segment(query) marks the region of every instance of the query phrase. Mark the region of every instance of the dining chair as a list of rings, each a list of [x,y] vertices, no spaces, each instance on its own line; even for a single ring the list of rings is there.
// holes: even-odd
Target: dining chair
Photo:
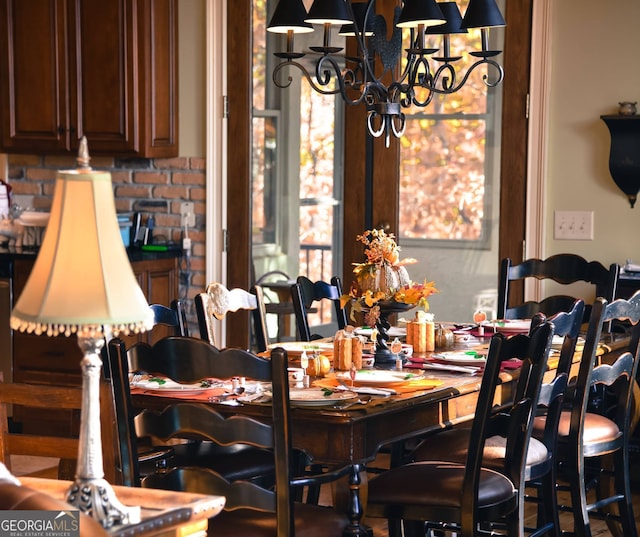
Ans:
[[[332,277],[329,283],[322,281],[313,282],[308,278],[304,276],[298,276],[296,283],[291,286],[291,294],[296,321],[298,334],[301,341],[310,341],[323,337],[317,334],[312,334],[309,324],[308,313],[314,302],[324,300],[329,300],[333,303],[338,329],[343,329],[347,324],[347,315],[345,309],[341,307],[340,300],[342,293],[342,286],[340,278],[336,276]]]
[[[498,523],[505,525],[507,534],[513,537],[522,535],[524,513],[519,491],[523,489],[526,477],[525,471],[534,415],[552,342],[553,325],[546,321],[532,330],[531,335],[519,334],[508,338],[501,334],[495,334],[491,339],[480,387],[477,404],[468,439],[464,462],[450,461],[446,458],[413,462],[393,468],[370,479],[368,490],[367,517],[382,517],[392,520],[402,519],[405,535],[424,536],[426,529],[453,531],[463,537],[475,537],[481,524]],[[512,401],[501,405],[499,413],[494,407],[502,363],[515,357],[523,360]],[[505,458],[509,460],[502,472],[484,465],[485,450],[492,445],[496,436],[507,439],[498,443],[506,452]],[[437,434],[431,441],[439,442]]]
[[[544,416],[545,424],[544,434],[538,439],[532,438],[527,449],[524,472],[525,487],[518,489],[519,504],[527,500],[538,504],[539,508],[535,528],[531,527],[525,528],[530,536],[549,535],[560,536],[560,527],[557,510],[556,489],[556,476],[554,458],[556,450],[558,425],[568,379],[569,371],[574,358],[583,318],[584,308],[584,301],[578,298],[569,312],[560,312],[548,319],[552,324],[553,336],[562,338],[562,343],[559,350],[554,378],[541,386],[536,413],[540,416]],[[414,461],[423,461],[444,460],[461,463],[465,462],[471,429],[468,423],[439,433],[417,446],[410,459]],[[507,474],[512,461],[508,456],[506,449],[507,438],[498,434],[491,437],[484,450],[483,465]],[[532,330],[548,320],[544,314],[537,313],[532,320]],[[495,410],[504,416],[505,410],[502,406]],[[530,494],[526,494],[526,489],[530,489]]]
[[[559,419],[557,452],[558,477],[568,485],[561,488],[570,492],[571,506],[561,505],[559,509],[573,512],[574,534],[582,537],[591,535],[590,517],[606,520],[607,524],[614,535],[629,537],[638,536],[632,505],[628,445],[631,432],[631,417],[634,407],[634,391],[640,344],[640,291],[627,300],[619,299],[610,303],[599,297],[594,304],[586,335],[583,354],[568,403],[570,407],[563,410]],[[604,327],[612,321],[630,322],[629,345],[610,363],[599,363],[598,350]],[[607,405],[591,405],[589,394],[594,385],[606,386]],[[538,436],[542,434],[543,423],[537,418],[533,433]],[[591,502],[586,495],[595,490],[596,502]],[[610,508],[617,504],[617,513]]]
[[[294,283],[287,273],[280,270],[272,270],[263,274],[255,280],[255,285],[259,286],[268,291],[264,293],[265,297],[264,303],[265,309],[267,315],[271,314],[277,316],[277,335],[275,340],[279,342],[286,341],[286,339],[292,337],[291,328],[291,319],[295,314],[291,299],[290,286]],[[274,294],[277,301],[271,298]]]
[[[116,423],[118,442],[122,444],[120,448],[120,453],[129,453],[133,449],[129,426],[130,400],[128,383],[124,383],[120,380],[122,375],[121,366],[118,362],[109,360],[108,352],[110,348],[106,345],[102,348],[103,374],[106,380],[115,380],[115,385],[112,381],[112,394],[118,416],[124,417]],[[147,446],[137,445],[137,462],[135,467],[130,466],[131,461],[128,457],[121,461],[119,470],[122,476],[123,484],[133,487],[139,483],[139,473],[149,472],[148,468],[155,466],[165,466],[168,459],[173,456],[173,448],[169,446]],[[189,336],[185,307],[180,299],[174,299],[169,306],[162,304],[154,303],[149,306],[153,313],[154,330],[156,326],[165,327],[175,336]],[[157,333],[154,340],[162,338],[162,333]],[[126,339],[131,345],[135,340]]]
[[[73,479],[79,447],[77,432],[73,435],[63,431],[57,433],[23,432],[14,426],[10,427],[8,408],[12,405],[25,407],[42,411],[53,408],[74,411],[79,417],[82,407],[82,388],[74,386],[61,386],[19,383],[8,383],[0,382],[0,460],[11,472],[12,464],[11,455],[59,458],[58,479]],[[112,404],[110,383],[101,379],[100,386],[100,412],[103,465],[105,477],[110,483],[121,484],[121,477],[117,470],[117,441],[113,433],[116,420],[114,408]]]
[[[216,346],[214,320],[221,320],[230,312],[235,312],[239,310],[248,310],[252,312],[255,345],[257,352],[263,352],[267,350],[268,344],[266,321],[266,312],[264,302],[263,289],[259,286],[254,286],[248,291],[238,288],[229,290],[222,284],[214,282],[207,285],[206,292],[197,294],[194,298],[197,319],[201,338]]]
[[[231,482],[215,470],[189,467],[176,467],[147,476],[141,485],[157,488],[223,495],[226,499],[224,512],[209,521],[209,532],[218,537],[234,536],[271,537],[275,536],[336,537],[341,536],[348,523],[346,515],[332,508],[293,501],[295,489],[313,482],[327,482],[344,476],[352,470],[348,467],[316,476],[295,477],[296,459],[291,441],[289,388],[287,371],[288,361],[286,350],[279,348],[272,351],[270,358],[263,358],[242,349],[213,350],[214,358],[208,364],[203,360],[194,361],[193,367],[187,371],[181,362],[185,343],[184,339],[170,338],[163,341],[165,349],[160,358],[140,355],[138,361],[140,366],[156,374],[161,374],[179,382],[195,382],[213,375],[217,378],[245,377],[257,381],[270,383],[272,398],[270,409],[266,414],[257,413],[252,416],[225,414],[207,404],[181,402],[170,404],[161,411],[143,410],[135,419],[136,434],[140,436],[156,436],[164,441],[180,433],[178,429],[185,428],[192,437],[199,437],[230,446],[249,444],[270,454],[275,468],[275,487],[265,488],[258,483],[242,480]]]
[[[118,434],[120,442],[121,464],[126,486],[139,486],[144,476],[161,468],[188,464],[198,467],[214,468],[229,479],[252,477],[273,484],[274,466],[269,454],[252,446],[228,447],[213,443],[194,440],[163,446],[171,451],[160,458],[160,453],[153,457],[159,447],[135,435],[134,419],[137,413],[132,404],[130,386],[130,373],[141,372],[162,372],[169,369],[164,375],[177,377],[198,375],[202,378],[214,377],[217,370],[214,363],[220,351],[204,340],[189,337],[171,336],[150,345],[145,342],[138,342],[127,349],[124,342],[116,337],[108,343],[108,358],[113,388],[113,397],[118,418]],[[178,376],[172,368],[178,368],[181,372]],[[184,438],[189,438],[187,433]]]
[[[616,264],[611,264],[608,268],[596,261],[588,261],[582,257],[574,254],[563,253],[554,255],[544,260],[531,258],[515,266],[509,257],[502,260],[499,277],[497,314],[499,319],[525,319],[532,318],[535,313],[540,312],[550,316],[560,311],[568,311],[577,297],[560,294],[545,297],[540,302],[530,301],[515,305],[509,295],[514,282],[534,278],[541,280],[549,280],[565,286],[579,282],[585,282],[594,286],[594,297],[601,296],[611,302],[615,297],[620,267]],[[585,313],[584,322],[588,321],[592,306],[590,301],[585,301]]]
[[[180,336],[190,336],[189,331],[185,308],[181,300],[177,299],[172,301],[169,306],[155,303],[149,305],[154,315],[154,326],[159,325],[166,326],[173,329],[173,335]]]

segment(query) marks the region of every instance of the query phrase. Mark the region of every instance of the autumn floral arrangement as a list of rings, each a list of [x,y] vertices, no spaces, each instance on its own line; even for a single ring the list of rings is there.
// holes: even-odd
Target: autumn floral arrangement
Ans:
[[[374,326],[380,315],[380,304],[384,302],[395,302],[418,306],[428,311],[428,296],[438,292],[433,282],[425,281],[421,284],[412,282],[406,269],[405,265],[416,263],[415,259],[400,259],[400,248],[396,242],[394,235],[381,229],[366,230],[362,235],[357,235],[356,240],[364,244],[366,261],[361,263],[354,263],[354,271],[355,279],[352,283],[348,294],[342,297],[343,308],[348,302],[352,302],[352,314],[357,311],[365,311],[365,323],[370,326]]]

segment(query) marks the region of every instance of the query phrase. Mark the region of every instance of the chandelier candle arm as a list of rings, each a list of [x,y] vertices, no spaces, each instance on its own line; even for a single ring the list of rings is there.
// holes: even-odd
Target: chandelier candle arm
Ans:
[[[287,34],[286,52],[274,53],[283,60],[274,67],[272,78],[276,86],[283,89],[291,85],[293,80],[290,74],[286,83],[280,82],[279,73],[286,66],[297,69],[316,92],[327,95],[338,93],[346,104],[353,105],[364,103],[368,111],[366,128],[372,137],[384,136],[388,148],[391,136],[398,138],[404,134],[404,114],[395,107],[428,106],[435,94],[447,95],[459,91],[467,82],[471,73],[483,66],[496,71],[497,76],[491,80],[488,74],[482,75],[485,86],[494,87],[501,83],[504,76],[503,68],[491,58],[502,52],[489,49],[489,28],[506,26],[495,0],[471,0],[463,18],[455,2],[437,2],[433,0],[404,0],[402,8],[395,7],[392,36],[387,40],[387,21],[375,12],[375,0],[356,2],[349,0],[314,0],[307,16],[302,0],[280,0],[267,28],[271,32]],[[458,73],[452,64],[463,56],[452,56],[450,34],[467,33],[468,29],[480,29],[481,51],[468,51],[469,56],[478,58],[463,75]],[[315,79],[304,65],[293,60],[306,55],[306,51],[294,51],[292,34],[313,31],[313,24],[322,26],[322,45],[310,47],[311,51],[321,55],[315,61]],[[331,45],[331,28],[335,25],[340,26],[340,34],[357,40],[357,57],[338,55],[343,48]],[[426,35],[443,35],[442,54],[430,60],[444,63],[432,72],[429,56],[440,50],[426,47]],[[382,82],[383,76],[395,71],[404,62],[403,71],[390,82]],[[402,51],[402,28],[409,29],[409,46]],[[427,95],[418,98],[416,88]],[[347,66],[350,62],[356,64],[352,69]],[[330,63],[331,69],[323,68],[326,63]],[[375,71],[381,65],[382,73]],[[335,80],[335,89],[330,86]]]

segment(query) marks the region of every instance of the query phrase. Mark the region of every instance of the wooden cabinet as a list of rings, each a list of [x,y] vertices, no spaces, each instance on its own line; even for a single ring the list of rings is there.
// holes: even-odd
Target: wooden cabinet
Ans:
[[[76,152],[79,138],[87,136],[91,154],[105,154],[117,156],[168,157],[178,156],[177,43],[177,0],[0,0],[0,92],[1,150],[15,153],[51,153]]]
[[[67,337],[61,336],[55,337],[39,336],[13,331],[13,378],[15,382],[62,385],[81,385],[81,376],[80,363],[82,355],[75,336]],[[178,283],[179,279],[178,258],[174,255],[164,257],[152,255],[134,253],[131,265],[148,302],[168,304],[178,297]],[[26,414],[24,409],[15,409],[14,420],[22,423],[26,430],[42,430],[51,427],[71,431],[75,425],[76,418],[70,413],[52,409],[47,412],[39,412],[37,416]],[[19,258],[14,260],[13,296],[16,301],[25,285],[34,263],[35,259]],[[136,339],[153,340],[162,335],[161,326],[151,333],[142,335]]]

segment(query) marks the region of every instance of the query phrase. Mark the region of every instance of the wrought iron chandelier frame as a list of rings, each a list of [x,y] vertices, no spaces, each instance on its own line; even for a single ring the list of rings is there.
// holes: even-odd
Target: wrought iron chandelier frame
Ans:
[[[494,0],[471,0],[463,19],[455,2],[437,3],[433,0],[405,0],[403,8],[395,7],[392,36],[387,40],[387,24],[383,16],[375,13],[375,0],[356,2],[349,0],[315,0],[307,16],[295,23],[281,24],[278,20],[280,8],[286,12],[289,19],[295,18],[302,0],[281,0],[267,30],[287,34],[287,51],[274,53],[283,60],[275,66],[272,75],[274,84],[281,89],[289,87],[294,80],[289,73],[284,80],[281,72],[287,67],[294,67],[300,71],[315,92],[326,95],[339,94],[347,105],[364,104],[367,110],[367,129],[373,137],[385,136],[385,146],[389,146],[390,136],[401,137],[404,132],[406,122],[403,110],[412,106],[427,107],[436,94],[448,95],[459,91],[467,82],[471,74],[479,68],[486,65],[488,71],[481,77],[487,88],[499,86],[505,76],[502,66],[494,59],[502,51],[489,49],[489,28],[506,25]],[[294,51],[294,34],[313,31],[310,22],[319,23],[320,19],[314,19],[314,9],[319,2],[334,4],[334,10],[344,10],[342,16],[337,15],[329,22],[323,21],[323,45],[310,47],[310,54],[318,54],[313,71],[315,79],[305,65],[297,61],[309,53]],[[450,54],[450,34],[467,33],[467,28],[480,28],[482,50],[468,52],[477,60],[462,74],[457,72],[455,63],[463,57]],[[356,38],[358,56],[339,54],[344,49],[330,45],[331,31],[336,24],[342,25],[341,34]],[[443,35],[442,56],[433,56],[439,49],[425,47],[426,35]],[[421,2],[434,11],[428,20],[415,20],[416,4]],[[403,57],[403,28],[409,28],[409,47],[405,49],[404,66],[398,76],[393,77]],[[382,64],[382,72],[376,76],[376,58]],[[384,79],[390,76],[393,80],[385,85]],[[333,9],[325,5],[323,10]]]

